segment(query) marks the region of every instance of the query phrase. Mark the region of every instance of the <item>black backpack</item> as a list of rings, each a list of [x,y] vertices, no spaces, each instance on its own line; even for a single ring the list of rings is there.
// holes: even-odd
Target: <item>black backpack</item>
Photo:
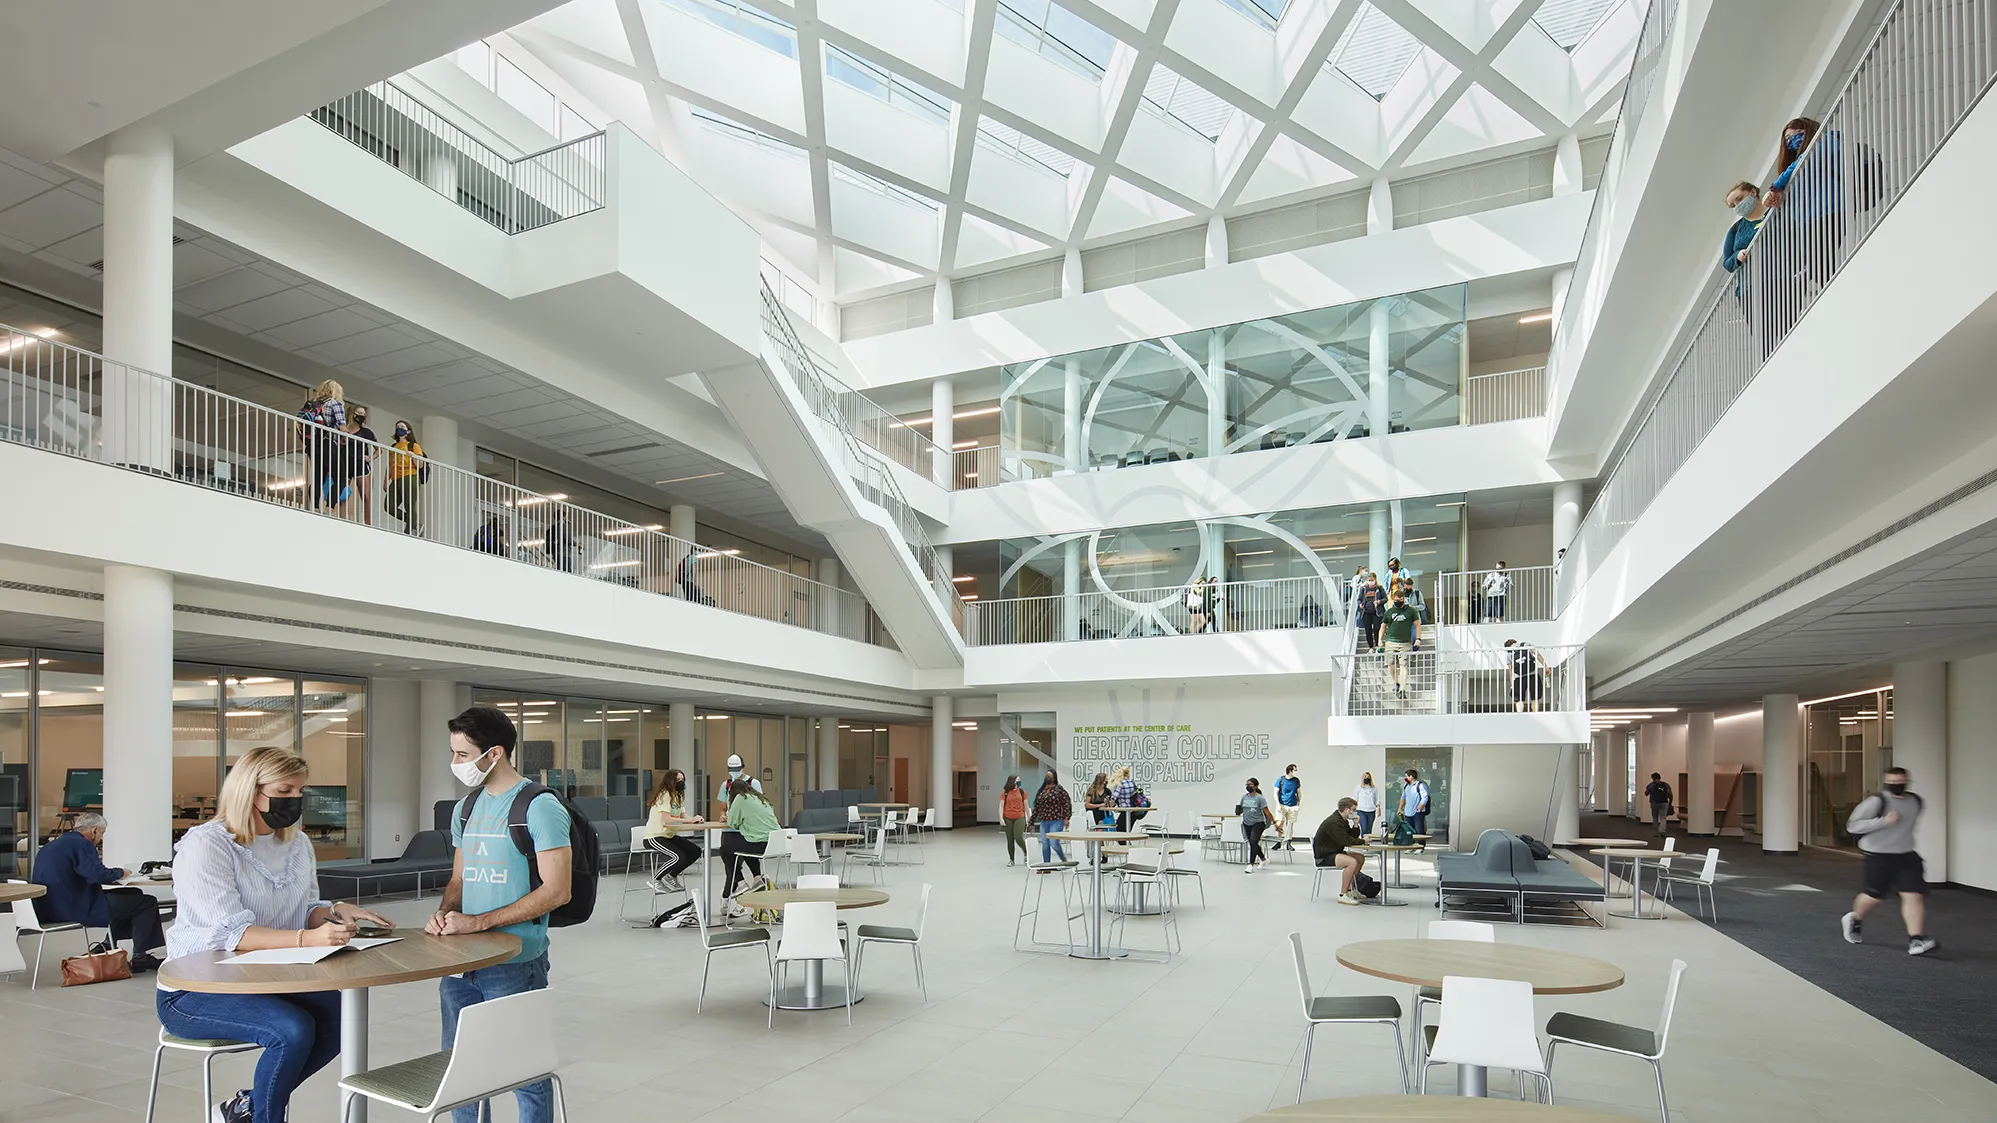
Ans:
[[[1378,897],[1382,888],[1381,884],[1375,879],[1362,872],[1355,876],[1354,889],[1363,897],[1370,899]]]
[[[1532,856],[1535,861],[1542,861],[1551,859],[1553,855],[1547,844],[1529,835],[1518,835],[1519,839],[1527,845]]]
[[[596,900],[600,855],[598,841],[593,825],[571,801],[558,791],[530,781],[515,796],[507,818],[509,833],[516,848],[527,860],[531,892],[539,889],[542,883],[535,855],[536,851],[527,824],[528,809],[533,800],[544,794],[553,796],[568,813],[571,856],[571,891],[569,900],[546,915],[551,929],[584,923],[591,917]],[[471,811],[484,789],[473,790],[460,806],[458,818],[459,834],[462,838]]]

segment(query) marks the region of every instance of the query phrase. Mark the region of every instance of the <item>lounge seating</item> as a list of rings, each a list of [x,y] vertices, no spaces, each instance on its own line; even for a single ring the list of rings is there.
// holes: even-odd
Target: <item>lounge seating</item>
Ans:
[[[843,833],[848,831],[847,807],[876,801],[878,797],[872,789],[827,789],[802,793],[801,809],[793,816],[790,825],[800,832],[810,834]]]
[[[1598,924],[1603,922],[1585,909],[1585,901],[1606,902],[1605,888],[1559,859],[1534,860],[1530,846],[1513,833],[1494,828],[1480,834],[1476,850],[1469,854],[1445,854],[1438,857],[1438,901],[1445,914],[1450,910],[1450,899],[1498,900],[1510,918],[1523,924],[1529,917],[1557,915],[1529,907],[1535,904],[1569,904],[1579,906],[1581,915]],[[1460,902],[1455,911],[1490,912],[1464,908]],[[1564,919],[1574,914],[1562,909],[1556,914]]]
[[[390,893],[413,892],[442,888],[448,880],[454,864],[454,851],[446,829],[417,832],[412,835],[401,857],[387,861],[329,863],[318,867],[318,881],[321,895],[330,900],[357,900]]]

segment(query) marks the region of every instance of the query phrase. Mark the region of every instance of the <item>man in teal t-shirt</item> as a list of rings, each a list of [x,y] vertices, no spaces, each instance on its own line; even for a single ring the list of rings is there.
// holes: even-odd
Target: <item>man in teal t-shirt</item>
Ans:
[[[510,760],[518,736],[512,721],[495,707],[474,706],[449,722],[453,774],[463,783],[480,789],[468,812],[464,800],[453,811],[451,833],[457,853],[452,878],[425,932],[438,937],[494,930],[520,938],[521,952],[505,963],[440,980],[444,1049],[453,1048],[460,1013],[468,1005],[546,987],[549,967],[547,914],[569,900],[571,881],[570,815],[551,791],[539,795],[527,806],[526,823],[534,854],[523,854],[507,823],[517,794],[528,782]],[[552,1086],[546,1081],[516,1089],[520,1123],[552,1123]],[[454,1123],[478,1123],[478,1105],[454,1109]],[[540,886],[533,888],[532,873],[539,873]]]

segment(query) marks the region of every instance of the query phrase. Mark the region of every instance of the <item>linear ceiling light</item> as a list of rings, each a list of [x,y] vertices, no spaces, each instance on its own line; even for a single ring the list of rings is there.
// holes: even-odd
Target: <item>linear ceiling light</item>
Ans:
[[[663,480],[655,481],[655,486],[660,486],[683,482],[687,482],[721,476],[723,472],[718,471],[701,474],[692,475]]]
[[[1800,705],[1809,706],[1870,694],[1874,694],[1892,690],[1892,685],[1888,684],[1883,686],[1858,690],[1843,694],[1803,701]]]
[[[1522,325],[1552,321],[1553,313],[1549,310],[1544,312],[1535,313],[1519,317],[1517,322]]]

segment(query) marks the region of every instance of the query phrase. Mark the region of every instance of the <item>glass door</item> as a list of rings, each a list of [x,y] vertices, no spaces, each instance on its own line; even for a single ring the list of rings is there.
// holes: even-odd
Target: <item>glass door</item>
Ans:
[[[1400,808],[1405,774],[1410,769],[1416,770],[1419,780],[1428,787],[1430,809],[1426,820],[1431,846],[1444,846],[1450,839],[1453,748],[1445,747],[1388,748],[1385,755],[1386,773],[1391,777],[1386,794],[1392,808]]]

